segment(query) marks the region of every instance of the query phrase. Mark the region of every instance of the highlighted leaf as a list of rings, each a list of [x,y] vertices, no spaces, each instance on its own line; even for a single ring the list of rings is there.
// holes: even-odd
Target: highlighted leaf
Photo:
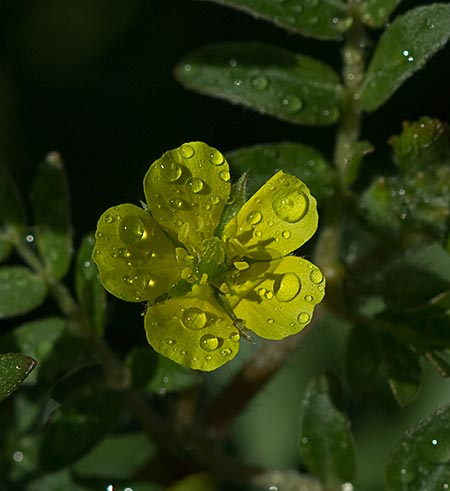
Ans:
[[[144,179],[144,190],[148,205],[156,222],[173,238],[194,250],[199,248],[201,242],[205,239],[211,238],[220,220],[224,208],[230,194],[230,176],[228,164],[224,156],[217,150],[201,142],[187,143],[176,149],[167,152],[150,167]]]
[[[109,209],[100,217],[97,227],[95,249],[92,257],[98,267],[102,284],[112,294],[124,300],[138,302],[156,298],[173,287],[179,278],[178,266],[174,246],[149,213],[132,204],[123,204]]]
[[[265,262],[258,262],[253,264],[246,270],[229,275],[228,286],[230,290],[227,299],[233,309],[236,316],[245,321],[245,327],[254,332],[259,336],[268,339],[281,339],[299,332],[311,321],[314,308],[324,298],[325,280],[323,275],[319,269],[311,263],[299,257],[289,256],[281,259]]]
[[[5,353],[0,355],[0,402],[17,389],[36,365],[36,361],[29,357],[19,353]]]
[[[225,43],[202,48],[186,57],[176,68],[176,75],[180,82],[191,90],[230,101],[296,124],[315,125],[327,125],[332,124],[339,120],[344,92],[338,76],[332,68],[317,60],[272,46],[255,43]]]
[[[232,359],[238,353],[240,335],[231,320],[212,294],[211,288],[206,285],[194,285],[192,292],[184,296],[170,299],[149,307],[145,317],[145,325],[148,342],[156,351],[178,363],[194,369],[209,371],[216,369]]]
[[[33,187],[33,208],[36,224],[36,244],[42,258],[48,269],[54,277],[59,278],[63,277],[69,268],[72,254],[72,232],[70,223],[69,194],[67,181],[63,164],[58,153],[54,152],[49,154],[39,167]]]
[[[260,260],[282,257],[297,249],[312,237],[317,228],[318,222],[318,216],[315,199],[310,193],[308,188],[300,179],[280,171],[268,181],[245,203],[234,218],[225,226],[223,234],[224,240],[228,242],[228,247],[231,256],[244,257]]]
[[[437,3],[428,6],[418,7],[395,19],[382,35],[368,68],[366,76],[362,86],[360,102],[363,109],[370,112],[381,106],[403,82],[419,69],[423,67],[429,58],[445,45],[450,36],[450,4]]]
[[[347,14],[346,4],[338,0],[323,0],[319,1],[301,0],[297,0],[294,2],[275,2],[272,0],[213,0],[218,3],[234,7],[271,22],[285,29],[318,39],[334,39],[338,40],[342,38],[342,34],[349,28],[352,23],[351,19]]]
[[[28,268],[20,266],[5,266],[0,269],[0,318],[6,318],[24,314],[38,307],[45,299],[48,292],[47,287],[41,277],[34,273]]]

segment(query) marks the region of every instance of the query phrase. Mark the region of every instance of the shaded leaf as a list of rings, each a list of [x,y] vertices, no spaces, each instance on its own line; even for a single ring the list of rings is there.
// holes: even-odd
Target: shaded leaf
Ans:
[[[89,234],[83,238],[77,255],[75,277],[75,288],[77,297],[83,309],[86,313],[92,325],[99,335],[103,333],[106,321],[105,317],[106,313],[106,294],[104,289],[100,282],[97,268],[91,257],[95,241],[94,234]]]
[[[50,317],[26,323],[16,328],[0,338],[0,351],[19,351],[28,355],[37,360],[38,364],[36,368],[30,375],[26,381],[26,383],[34,382],[40,371],[42,365],[51,353],[57,341],[65,329],[65,320],[57,317]]]
[[[0,262],[5,261],[9,256],[13,249],[12,244],[8,241],[4,239],[0,238]]]
[[[0,402],[14,392],[25,379],[34,367],[36,365],[36,361],[29,357],[19,353],[5,353],[0,355]]]
[[[379,41],[369,65],[361,90],[361,96],[360,100],[362,108],[370,112],[381,106],[403,82],[424,65],[428,59],[444,46],[450,36],[450,4],[437,3],[428,6],[418,7],[397,18],[386,30]]]
[[[40,466],[49,471],[61,469],[73,463],[92,449],[108,432],[119,415],[119,395],[111,390],[93,384],[76,389],[49,423],[42,437],[39,452]]]
[[[167,491],[218,491],[218,486],[211,476],[205,473],[200,473],[196,474],[192,474],[188,476],[177,482],[168,488]]]
[[[315,59],[293,53],[277,47],[255,43],[225,43],[204,47],[188,55],[176,68],[176,76],[181,83],[191,90],[244,105],[262,113],[267,113],[278,118],[298,124],[315,125],[326,125],[333,124],[339,119],[344,91],[339,82],[339,77],[331,67]]]
[[[299,33],[303,35],[321,39],[341,39],[343,32],[350,27],[352,20],[347,14],[346,5],[339,0],[323,0],[319,1],[303,0],[297,0],[289,2],[275,2],[272,0],[213,0],[215,2],[242,10],[258,18],[261,18],[271,22],[285,29]]]
[[[171,360],[160,355],[156,370],[147,386],[147,390],[160,394],[164,394],[167,392],[175,392],[191,386],[198,382],[198,373],[171,361]]]
[[[306,183],[320,204],[333,194],[333,172],[331,166],[320,152],[311,147],[298,143],[283,142],[259,145],[237,149],[227,154],[231,167],[242,172],[249,171],[248,189],[250,195],[254,193],[279,169],[297,176]]]
[[[386,491],[414,491],[418,490],[439,491],[447,488],[450,481],[450,406],[447,405],[438,409],[435,413],[421,421],[406,432],[391,454],[386,467]]]
[[[47,268],[52,275],[57,278],[63,277],[69,269],[72,252],[72,232],[70,222],[69,191],[63,163],[58,153],[52,151],[40,165],[34,182],[32,195],[33,209],[36,225],[36,244],[40,254]]]
[[[238,169],[244,172],[239,179],[231,187],[230,197],[224,209],[218,226],[215,232],[215,236],[221,236],[225,225],[236,215],[247,199],[248,195],[247,191],[249,183],[247,173],[242,169]]]
[[[359,141],[354,144],[351,150],[350,157],[346,166],[344,175],[344,179],[347,186],[351,186],[354,182],[358,176],[361,163],[362,163],[363,158],[374,150],[374,148],[370,142],[366,141]]]
[[[400,3],[403,0],[364,0],[361,7],[362,19],[368,26],[373,27],[381,27],[388,19],[391,14]]]
[[[62,470],[62,471],[51,473],[33,480],[26,485],[25,491],[43,491],[41,490],[50,491],[94,491],[95,488],[87,488],[74,481],[69,470]]]
[[[47,295],[47,287],[43,280],[36,274],[26,267],[20,266],[5,266],[0,268],[0,319],[24,314],[39,306],[45,299]]]
[[[327,486],[333,487],[352,480],[355,470],[355,454],[354,441],[349,425],[349,421],[346,415],[337,409],[331,397],[331,390],[330,383],[324,375],[308,385],[303,404],[304,409],[300,442],[300,448],[303,459],[310,472],[318,477]]]

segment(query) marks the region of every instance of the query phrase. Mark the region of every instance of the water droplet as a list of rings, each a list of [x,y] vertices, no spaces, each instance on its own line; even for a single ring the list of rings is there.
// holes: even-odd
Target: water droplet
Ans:
[[[229,339],[234,342],[239,342],[240,338],[240,334],[238,332],[234,332],[229,335]]]
[[[271,325],[272,324],[274,323],[274,319],[270,318],[268,318],[266,322]]]
[[[255,230],[255,235],[258,239],[259,238],[262,236],[262,232],[261,230],[257,230],[256,232]]]
[[[226,170],[224,169],[220,171],[218,175],[219,179],[220,179],[225,182],[229,182],[231,177],[229,172]]]
[[[282,104],[283,106],[288,112],[293,113],[297,112],[303,107],[303,103],[301,99],[297,96],[296,95],[288,94],[282,100]]]
[[[256,76],[251,79],[251,85],[257,89],[260,90],[265,90],[269,85],[269,80],[266,76],[260,75],[261,76]]]
[[[229,60],[229,65],[234,68],[234,67],[238,66],[236,65],[238,64],[236,59],[233,58]]]
[[[259,211],[252,211],[247,217],[247,222],[251,225],[255,225],[261,222],[262,218],[262,213]]]
[[[175,182],[181,177],[182,173],[182,169],[174,162],[166,163],[168,162],[161,162],[160,165],[161,176],[165,182]]]
[[[305,301],[310,302],[314,299],[313,298],[311,295],[306,295],[304,298]]]
[[[444,464],[450,462],[450,432],[443,429],[439,433],[435,438],[428,439],[423,442],[422,447],[422,454],[427,460],[437,464]]]
[[[226,347],[221,350],[221,355],[224,357],[228,357],[232,354],[232,350],[231,349]]]
[[[169,209],[170,208],[174,210],[180,209],[184,209],[186,207],[186,203],[180,198],[174,197],[176,198],[170,198],[168,202]]]
[[[275,295],[278,301],[283,302],[288,302],[294,299],[298,294],[301,288],[301,282],[297,275],[293,273],[286,273],[281,276],[277,277],[274,283],[274,289]]]
[[[265,288],[259,288],[258,291],[258,295],[261,297],[265,296],[265,295],[267,291],[267,289]]]
[[[208,351],[214,351],[218,349],[221,345],[223,342],[223,340],[211,334],[207,334],[203,336],[202,336],[200,340],[200,347],[205,350]]]
[[[105,223],[109,224],[113,223],[115,219],[114,218],[113,216],[108,214],[109,215],[106,215],[104,220],[105,222]]]
[[[196,330],[204,328],[207,322],[207,317],[205,312],[198,308],[194,307],[186,309],[183,313],[181,321],[185,328]]]
[[[318,284],[322,282],[324,278],[322,273],[318,268],[314,268],[310,273],[310,278],[313,283]]]
[[[209,155],[211,163],[216,166],[222,165],[225,161],[224,156],[218,151],[214,149],[213,149]]]
[[[185,350],[180,350],[179,354],[180,352],[180,356],[181,354],[183,356],[187,354]]]
[[[239,86],[242,84],[242,80],[238,79],[237,79],[235,80],[234,81],[234,85]]]
[[[405,49],[406,50],[403,50],[402,54],[406,59],[409,63],[410,62],[414,61],[414,57],[410,54],[410,51]]]
[[[194,148],[190,145],[185,143],[181,147],[180,152],[182,156],[183,157],[187,159],[191,158],[194,156],[195,152]]]
[[[310,320],[310,315],[306,312],[302,312],[298,314],[297,319],[299,323],[304,324],[308,323]]]
[[[285,239],[289,239],[291,237],[291,233],[288,231],[286,230],[282,232],[282,237]]]
[[[128,284],[132,285],[134,281],[132,277],[126,275],[124,276],[123,277],[123,281]]]
[[[175,344],[176,342],[175,340],[170,338],[166,338],[165,341],[166,344],[171,345]]]
[[[199,178],[195,177],[192,177],[187,180],[186,184],[190,190],[192,192],[196,194],[203,190],[204,185],[203,181]]]
[[[415,472],[413,468],[412,467],[408,468],[402,467],[399,471],[399,478],[400,482],[405,484],[409,483],[413,481],[415,477]]]
[[[129,244],[133,244],[139,242],[147,237],[147,232],[144,224],[141,218],[135,215],[127,215],[123,217],[120,223],[119,234],[124,243]]]
[[[274,293],[272,291],[268,290],[267,289],[264,295],[264,296],[267,300],[271,300],[274,296]]]
[[[308,210],[309,204],[308,198],[304,192],[297,190],[293,191],[283,191],[276,194],[272,202],[272,207],[275,213],[280,219],[289,223],[294,223],[299,221],[304,217]]]
[[[213,205],[217,205],[220,201],[220,198],[218,196],[214,195],[210,197],[209,200]]]
[[[206,361],[211,361],[212,360],[212,356],[210,355],[206,355],[205,358]]]

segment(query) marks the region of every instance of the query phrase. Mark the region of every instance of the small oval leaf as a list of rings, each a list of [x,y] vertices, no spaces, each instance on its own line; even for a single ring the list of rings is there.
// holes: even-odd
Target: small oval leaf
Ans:
[[[0,269],[0,319],[11,317],[27,313],[40,305],[45,300],[48,291],[45,283],[39,276],[26,267],[20,266],[5,266]]]
[[[329,125],[335,123],[340,116],[344,90],[339,82],[339,77],[331,67],[317,60],[276,47],[255,43],[225,43],[204,47],[186,57],[176,68],[176,76],[181,83],[191,90],[230,101],[296,124],[313,125]]]
[[[50,273],[57,278],[62,278],[66,273],[69,267],[72,253],[72,232],[70,224],[69,207],[69,194],[67,181],[63,164],[58,152],[51,152],[40,165],[34,182],[32,196],[34,213],[36,225],[36,244],[40,254]]]
[[[213,0],[219,3],[242,10],[256,17],[269,21],[282,28],[307,36],[320,39],[332,39],[337,40],[341,39],[343,34],[352,24],[352,19],[347,13],[347,9],[345,3],[338,0],[323,0],[319,1],[303,0],[297,0],[294,2],[288,2],[268,0]]]
[[[368,68],[366,76],[361,89],[360,100],[362,109],[370,112],[381,106],[397,89],[400,85],[414,73],[424,66],[427,60],[446,44],[450,36],[450,4],[439,3],[427,6],[418,7],[395,19],[382,35]]]
[[[362,19],[364,23],[371,27],[381,27],[388,19],[391,14],[400,3],[403,0],[364,0],[361,7]]]
[[[29,357],[19,353],[5,353],[0,355],[0,401],[4,399],[17,389],[20,384],[21,384],[36,365],[36,361]]]

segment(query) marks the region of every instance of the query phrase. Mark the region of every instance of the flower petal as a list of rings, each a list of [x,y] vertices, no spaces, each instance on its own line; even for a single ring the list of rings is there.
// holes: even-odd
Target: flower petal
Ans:
[[[260,188],[242,207],[234,218],[224,227],[223,239],[228,242],[228,248],[231,259],[243,255],[248,258],[259,260],[275,259],[286,255],[303,245],[316,231],[318,223],[318,215],[316,205],[316,201],[305,184],[295,176],[279,171]]]
[[[269,339],[281,339],[301,331],[311,320],[315,306],[324,298],[325,280],[323,274],[316,266],[302,258],[290,256],[281,259],[254,263],[249,268],[230,277],[228,283],[229,292],[227,298],[237,317],[244,320],[246,327],[261,337]]]
[[[178,282],[180,274],[174,246],[149,213],[132,204],[123,204],[109,209],[99,218],[96,234],[96,243],[94,249],[93,258],[98,267],[102,284],[109,292],[123,300],[140,302],[146,300],[154,299],[166,292]]]
[[[148,205],[156,221],[171,236],[187,246],[191,252],[199,247],[202,240],[212,237],[217,226],[230,193],[230,176],[228,163],[220,152],[202,142],[187,143],[176,149],[167,152],[158,160],[152,164],[144,179],[144,190]]]
[[[235,357],[239,349],[239,333],[226,313],[215,299],[209,286],[194,285],[193,289],[188,295],[167,300],[149,307],[145,317],[145,325],[148,342],[156,351],[178,363],[194,369],[209,371],[216,369]]]

